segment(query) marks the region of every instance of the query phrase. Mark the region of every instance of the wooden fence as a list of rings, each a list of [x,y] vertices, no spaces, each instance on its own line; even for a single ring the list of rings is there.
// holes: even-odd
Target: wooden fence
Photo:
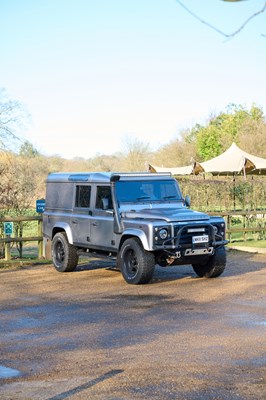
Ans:
[[[222,212],[218,213],[210,212],[209,215],[218,215],[218,214],[224,218],[226,225],[226,230],[227,238],[230,242],[238,240],[246,241],[248,239],[258,240],[261,239],[266,239],[266,210],[259,211],[236,211]]]
[[[11,237],[11,235],[5,235],[3,231],[0,237],[0,245],[4,243],[4,248],[5,260],[11,260],[11,243],[20,243],[21,245],[26,242],[38,242],[38,258],[42,258],[44,256],[43,247],[43,241],[42,228],[43,224],[42,219],[42,215],[39,216],[34,216],[10,217],[6,217],[0,218],[1,225],[6,222],[12,222],[17,224],[29,221],[36,221],[36,231],[37,235],[29,237]]]
[[[266,239],[266,210],[258,211],[234,211],[214,213],[209,211],[209,215],[219,215],[223,217],[225,221],[227,229],[227,239],[231,242],[237,240],[241,240],[245,241],[248,239]],[[28,242],[38,242],[38,257],[42,258],[45,256],[43,247],[42,224],[42,215],[38,216],[8,217],[0,218],[0,226],[5,222],[11,222],[19,224],[23,222],[32,221],[36,221],[36,236],[26,237],[12,237],[0,232],[0,245],[3,244],[5,252],[5,260],[11,260],[11,243],[18,243],[22,244]]]

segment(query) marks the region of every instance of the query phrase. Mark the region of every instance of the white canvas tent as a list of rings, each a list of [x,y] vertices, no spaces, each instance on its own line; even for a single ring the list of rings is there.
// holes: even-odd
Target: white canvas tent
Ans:
[[[149,171],[152,172],[169,172],[173,174],[171,175],[193,175],[191,174],[197,175],[201,172],[205,172],[204,171],[200,164],[196,162],[191,163],[193,164],[187,166],[181,167],[171,168],[173,167],[160,167],[149,164],[148,167]]]
[[[202,172],[210,173],[214,175],[234,175],[243,173],[244,177],[247,173],[266,175],[266,159],[255,156],[243,151],[234,142],[223,154],[202,163],[195,162],[188,166],[174,168],[160,167],[149,164],[148,168],[150,172],[170,172],[174,175],[197,175]]]
[[[214,158],[204,162],[200,163],[203,169],[207,173],[211,173],[215,175],[221,175],[238,174],[243,173],[245,176],[247,173],[266,174],[266,159],[261,158],[250,154],[241,150],[234,142],[225,152],[218,156]]]

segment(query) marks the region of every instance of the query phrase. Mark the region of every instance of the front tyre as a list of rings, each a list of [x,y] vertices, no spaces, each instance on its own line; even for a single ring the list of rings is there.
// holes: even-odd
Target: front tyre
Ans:
[[[117,258],[117,264],[126,282],[130,284],[144,284],[149,282],[152,278],[154,272],[155,266],[155,259],[153,253],[144,250],[142,245],[137,238],[131,238],[124,241]]]
[[[200,277],[213,278],[217,277],[222,274],[225,268],[226,264],[226,253],[224,245],[223,247],[216,248],[214,255],[210,257],[209,257],[208,261],[204,264],[192,264],[192,266],[196,274]]]
[[[58,272],[69,272],[75,270],[78,263],[78,256],[76,247],[70,244],[67,239],[65,232],[58,232],[54,237],[52,241],[52,258],[54,266]]]

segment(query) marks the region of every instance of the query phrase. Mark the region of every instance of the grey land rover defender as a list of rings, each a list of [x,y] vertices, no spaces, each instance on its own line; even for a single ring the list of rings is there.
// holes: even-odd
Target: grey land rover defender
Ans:
[[[47,176],[45,210],[43,214],[43,237],[52,241],[52,260],[57,271],[62,272],[72,271],[76,268],[80,254],[114,258],[126,282],[132,284],[147,284],[152,278],[156,265],[163,267],[178,265],[191,264],[197,275],[201,277],[216,277],[222,274],[226,266],[225,235],[225,223],[223,218],[209,215],[189,209],[189,197],[183,198],[177,180],[170,174],[162,173],[53,173]]]

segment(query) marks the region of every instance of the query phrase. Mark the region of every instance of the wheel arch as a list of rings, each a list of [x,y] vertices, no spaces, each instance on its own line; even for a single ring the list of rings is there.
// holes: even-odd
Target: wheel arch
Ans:
[[[52,234],[52,240],[57,233],[61,232],[65,232],[68,240],[69,244],[73,244],[73,237],[71,229],[68,223],[66,223],[62,222],[57,224],[53,227]]]
[[[128,229],[124,231],[119,244],[119,250],[120,250],[123,244],[127,239],[132,238],[138,238],[141,243],[144,249],[148,251],[150,250],[148,243],[147,237],[146,236],[142,230],[134,229]]]

